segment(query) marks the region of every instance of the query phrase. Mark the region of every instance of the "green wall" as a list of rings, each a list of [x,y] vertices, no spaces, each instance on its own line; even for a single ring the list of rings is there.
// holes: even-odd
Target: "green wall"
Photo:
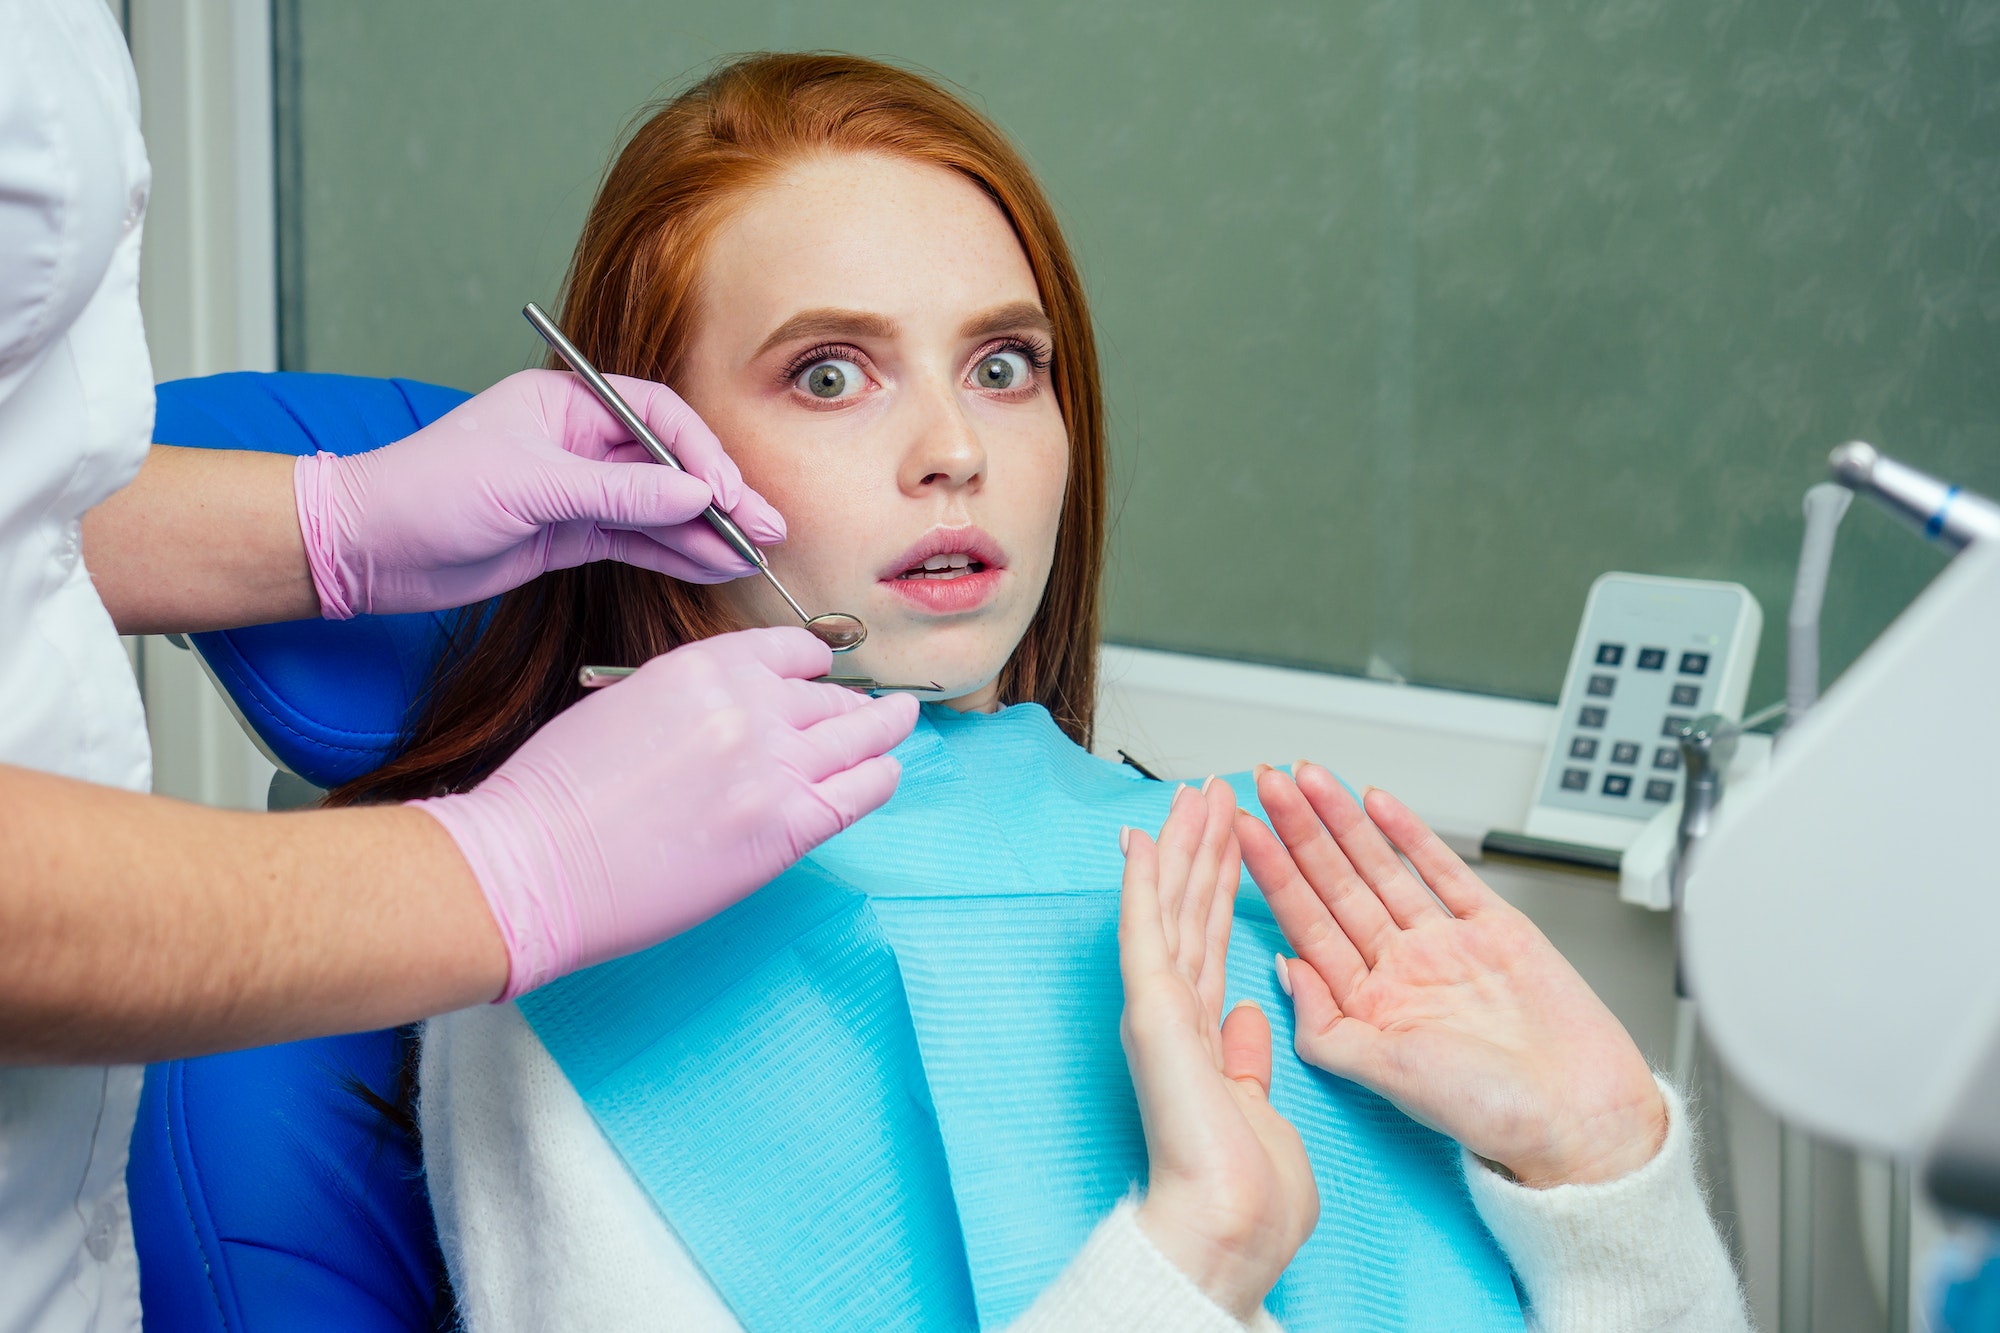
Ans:
[[[1217,5],[1211,0],[1014,5],[424,1],[278,2],[285,360],[289,368],[406,375],[477,387],[537,359],[519,305],[552,297],[599,172],[632,112],[725,53],[762,48],[837,48],[917,63],[964,87],[1023,145],[1063,212],[1096,305],[1114,437],[1117,517],[1108,628],[1126,642],[1322,667],[1528,697],[1554,697],[1589,580],[1605,569],[1742,580],[1763,600],[1768,625],[1752,707],[1777,697],[1800,501],[1832,445],[1853,436],[1994,494],[2000,479],[2000,3],[1863,1],[1405,0]],[[1874,511],[1849,516],[1827,605],[1827,666],[1841,669],[1939,568],[1939,558]]]

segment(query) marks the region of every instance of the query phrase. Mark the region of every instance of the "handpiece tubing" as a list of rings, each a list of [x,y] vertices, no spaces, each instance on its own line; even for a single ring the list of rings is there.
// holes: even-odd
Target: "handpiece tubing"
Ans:
[[[684,466],[598,370],[582,354],[537,303],[529,302],[523,309],[524,316],[605,407],[610,411],[658,462],[684,472]],[[702,515],[713,529],[741,556],[768,574],[768,563],[759,549],[725,513],[711,503]],[[804,620],[807,615],[793,603],[793,607]],[[780,586],[779,590],[791,602],[789,594]]]

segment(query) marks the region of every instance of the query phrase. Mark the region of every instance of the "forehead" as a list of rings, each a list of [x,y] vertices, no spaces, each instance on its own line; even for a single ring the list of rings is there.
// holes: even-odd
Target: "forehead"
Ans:
[[[726,325],[753,339],[802,309],[822,307],[863,310],[886,315],[914,331],[932,323],[956,325],[962,316],[1001,304],[1038,300],[1032,272],[1003,212],[979,187],[950,169],[877,155],[837,154],[807,160],[751,193],[717,229],[704,264],[704,322]]]

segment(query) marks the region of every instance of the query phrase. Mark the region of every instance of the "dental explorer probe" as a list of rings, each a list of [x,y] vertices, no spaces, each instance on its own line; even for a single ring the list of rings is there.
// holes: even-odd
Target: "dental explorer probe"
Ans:
[[[937,682],[922,684],[884,684],[866,676],[826,675],[813,678],[816,683],[831,684],[859,692],[874,694],[893,692],[935,693],[943,691]],[[606,666],[586,665],[579,670],[577,679],[579,686],[585,689],[594,689],[612,685],[634,673],[637,668],[626,666]]]
[[[532,301],[523,306],[523,314],[536,331],[655,460],[682,472],[686,469],[608,381],[583,355],[538,304]],[[780,595],[804,626],[836,653],[851,651],[866,639],[866,627],[859,618],[841,611],[810,616],[777,578],[764,555],[732,519],[711,502],[702,517],[737,554],[752,564]]]

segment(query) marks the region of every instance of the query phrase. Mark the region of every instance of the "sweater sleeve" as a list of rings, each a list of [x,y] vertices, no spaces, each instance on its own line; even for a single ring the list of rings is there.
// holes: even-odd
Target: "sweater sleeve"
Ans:
[[[1216,1304],[1155,1247],[1137,1223],[1135,1203],[1127,1199],[1099,1225],[1074,1260],[1024,1314],[1009,1326],[1007,1333],[1246,1333],[1282,1333],[1278,1324],[1263,1310],[1246,1326]]]
[[[1464,1154],[1465,1173],[1477,1210],[1507,1255],[1525,1292],[1530,1333],[1749,1333],[1752,1329],[1733,1267],[1705,1207],[1694,1169],[1694,1137],[1687,1108],[1676,1090],[1662,1078],[1669,1119],[1668,1136],[1655,1158],[1627,1176],[1603,1183],[1532,1189],[1509,1181],[1470,1154]]]

